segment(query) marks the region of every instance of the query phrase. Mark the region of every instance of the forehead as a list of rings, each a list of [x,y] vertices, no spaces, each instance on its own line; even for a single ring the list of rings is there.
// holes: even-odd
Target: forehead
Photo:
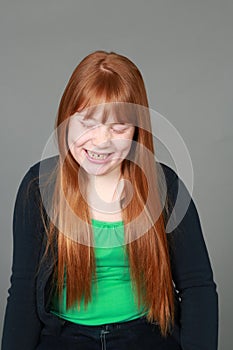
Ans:
[[[136,125],[137,115],[135,108],[133,105],[126,103],[119,103],[113,102],[111,103],[105,103],[89,107],[82,110],[78,112],[78,114],[82,120],[86,120],[90,119],[102,123],[128,123]]]

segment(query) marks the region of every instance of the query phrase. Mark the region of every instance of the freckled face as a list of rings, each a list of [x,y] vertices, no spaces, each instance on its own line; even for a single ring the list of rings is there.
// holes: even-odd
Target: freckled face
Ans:
[[[70,151],[74,158],[87,173],[93,175],[103,175],[109,173],[118,169],[119,171],[122,162],[127,156],[130,150],[135,129],[133,125],[125,123],[118,123],[109,117],[105,124],[101,123],[101,114],[96,114],[94,118],[84,120],[82,113],[77,113],[70,117],[68,133],[68,144]]]

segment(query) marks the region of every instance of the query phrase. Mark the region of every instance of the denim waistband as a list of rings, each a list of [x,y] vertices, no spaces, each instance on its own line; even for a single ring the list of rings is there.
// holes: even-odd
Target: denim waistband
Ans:
[[[66,320],[64,326],[67,326],[72,328],[76,328],[77,330],[88,331],[88,330],[93,331],[100,331],[104,330],[106,331],[110,331],[118,329],[122,329],[132,327],[138,324],[147,323],[148,323],[146,316],[142,316],[138,318],[132,320],[114,323],[105,324],[99,325],[83,325],[72,322]]]

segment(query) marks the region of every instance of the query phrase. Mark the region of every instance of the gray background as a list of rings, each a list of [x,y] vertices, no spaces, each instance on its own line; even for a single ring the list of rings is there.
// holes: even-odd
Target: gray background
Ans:
[[[117,1],[42,0],[38,1],[26,0],[17,1],[1,0],[0,23],[1,77],[0,81],[1,115],[1,184],[1,217],[0,290],[1,296],[0,313],[2,326],[9,282],[12,254],[12,236],[11,227],[13,206],[19,183],[29,167],[40,159],[45,144],[52,131],[59,101],[64,88],[71,73],[80,60],[89,53],[97,49],[112,50],[127,56],[135,62],[143,74],[149,98],[150,106],[164,116],[175,126],[182,136],[190,153],[194,170],[194,188],[193,197],[198,209],[218,288],[220,307],[220,321],[219,350],[231,349],[233,344],[231,338],[233,308],[232,265],[232,208],[233,188],[231,179],[233,174],[232,163],[233,134],[232,122],[233,100],[232,96],[233,86],[233,1],[199,0]]]

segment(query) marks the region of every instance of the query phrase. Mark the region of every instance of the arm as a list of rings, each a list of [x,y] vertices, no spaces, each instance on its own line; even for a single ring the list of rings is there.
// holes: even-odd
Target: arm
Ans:
[[[167,234],[168,238],[171,260],[173,279],[180,301],[180,338],[182,350],[216,350],[218,345],[218,296],[216,290],[216,285],[213,279],[213,274],[208,254],[204,240],[198,213],[193,200],[192,200],[188,191],[183,182],[177,177],[168,191],[174,205],[177,197],[178,185],[181,192],[181,205],[176,206],[177,214],[181,209],[182,205],[182,201],[189,199],[189,204],[188,209],[180,223],[172,232]]]
[[[11,283],[8,293],[7,305],[5,315],[2,342],[2,350],[14,350],[18,349],[29,350],[33,350],[37,344],[41,328],[41,323],[38,317],[36,307],[36,274],[40,253],[42,238],[42,223],[39,212],[39,190],[37,181],[31,182],[35,176],[30,168],[23,179],[18,190],[15,204],[13,218],[13,257]]]

